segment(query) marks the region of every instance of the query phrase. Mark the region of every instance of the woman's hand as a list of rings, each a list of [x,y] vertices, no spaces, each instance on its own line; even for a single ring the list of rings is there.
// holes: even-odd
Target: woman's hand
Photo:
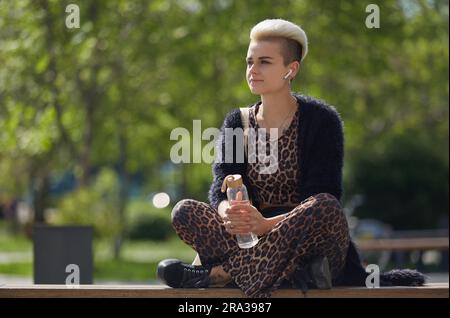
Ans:
[[[226,229],[229,233],[233,235],[238,234],[246,234],[252,232],[259,236],[265,234],[271,230],[271,226],[269,221],[265,218],[262,215],[258,210],[247,201],[235,201],[231,202],[231,206],[225,210],[226,215],[224,218],[224,224]]]

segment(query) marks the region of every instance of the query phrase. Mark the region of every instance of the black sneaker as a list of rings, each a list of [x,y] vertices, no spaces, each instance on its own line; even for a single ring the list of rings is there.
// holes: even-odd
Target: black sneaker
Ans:
[[[211,268],[204,266],[197,266],[183,263],[179,260],[175,259],[168,259],[161,261],[158,265],[157,272],[158,278],[162,281],[167,285],[174,288],[204,288],[209,286],[209,276]]]

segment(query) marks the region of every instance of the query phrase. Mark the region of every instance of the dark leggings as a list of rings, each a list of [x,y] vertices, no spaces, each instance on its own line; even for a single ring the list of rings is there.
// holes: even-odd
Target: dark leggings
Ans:
[[[224,270],[229,273],[236,284],[248,297],[270,297],[272,291],[276,290],[283,283],[290,280],[297,266],[304,268],[314,256],[328,256],[333,280],[340,274],[345,264],[345,259],[349,243],[349,233],[347,221],[339,202],[333,195],[326,193],[320,193],[306,199],[293,209],[268,233],[259,237],[259,243],[254,247],[247,249],[240,249],[234,237],[225,230],[222,219],[216,210],[206,203],[189,199],[183,200],[177,203],[172,212],[172,223],[179,237],[199,254],[202,264],[215,266],[222,265]]]

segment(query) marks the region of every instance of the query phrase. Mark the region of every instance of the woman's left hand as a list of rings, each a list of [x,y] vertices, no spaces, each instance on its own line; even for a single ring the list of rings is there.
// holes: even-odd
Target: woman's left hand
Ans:
[[[244,222],[248,231],[253,233],[259,236],[265,234],[270,231],[269,224],[268,220],[262,216],[262,214],[253,206],[247,203],[245,204],[241,204],[237,202],[233,202],[229,208],[227,217],[232,224],[235,221]]]

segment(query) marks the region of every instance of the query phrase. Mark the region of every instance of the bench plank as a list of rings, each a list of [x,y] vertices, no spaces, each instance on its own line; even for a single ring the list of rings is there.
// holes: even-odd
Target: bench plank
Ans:
[[[176,289],[161,285],[156,286],[138,285],[81,285],[77,288],[70,288],[63,285],[30,285],[26,286],[10,285],[0,285],[0,297],[13,298],[97,298],[105,297],[122,298],[132,297],[137,298],[246,298],[240,289],[220,288],[194,289]],[[363,287],[339,287],[328,290],[320,290],[312,289],[307,292],[306,297],[311,298],[418,298],[449,298],[449,283],[434,283],[419,287],[385,287],[370,289]],[[293,289],[279,289],[272,294],[274,298],[302,298],[306,296],[301,291]]]
[[[424,250],[431,249],[444,250],[449,248],[449,237],[441,237],[439,238],[415,238],[393,239],[386,239],[364,240],[359,240],[355,243],[359,249],[363,251],[381,251],[388,250],[392,251],[413,250]]]

